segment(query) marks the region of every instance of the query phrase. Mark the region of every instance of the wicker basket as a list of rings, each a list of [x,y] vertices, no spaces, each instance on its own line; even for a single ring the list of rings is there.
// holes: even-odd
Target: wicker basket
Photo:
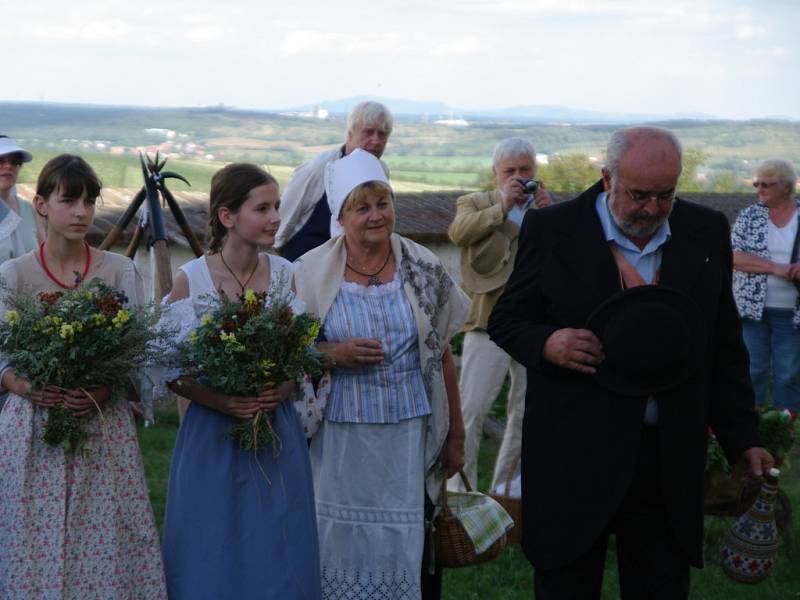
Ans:
[[[507,532],[508,543],[520,543],[522,536],[522,498],[510,496],[510,486],[520,460],[522,454],[519,454],[511,464],[507,474],[505,483],[504,494],[499,494],[491,493],[490,496],[500,504],[512,518],[514,522],[514,526],[511,530]]]
[[[473,543],[459,520],[454,516],[447,503],[448,494],[445,479],[442,484],[441,501],[442,509],[434,520],[435,555],[438,566],[446,568],[455,568],[483,564],[496,558],[506,543],[507,537],[505,533],[484,552],[480,554],[476,554]],[[463,471],[458,471],[467,491],[473,491]]]

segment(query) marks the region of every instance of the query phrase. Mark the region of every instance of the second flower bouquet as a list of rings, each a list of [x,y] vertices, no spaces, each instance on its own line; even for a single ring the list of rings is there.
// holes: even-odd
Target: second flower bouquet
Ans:
[[[189,335],[188,341],[180,348],[181,361],[187,374],[197,379],[202,379],[209,387],[223,394],[242,396],[254,396],[265,387],[276,386],[287,380],[297,380],[308,374],[317,375],[321,372],[320,355],[312,346],[320,331],[320,321],[307,313],[294,314],[288,294],[275,291],[269,295],[248,289],[234,301],[223,297],[216,299],[212,312],[202,317],[199,327]],[[259,412],[254,417],[242,421],[231,430],[231,436],[243,450],[258,451],[270,445],[276,454],[278,441],[275,435],[269,413]]]

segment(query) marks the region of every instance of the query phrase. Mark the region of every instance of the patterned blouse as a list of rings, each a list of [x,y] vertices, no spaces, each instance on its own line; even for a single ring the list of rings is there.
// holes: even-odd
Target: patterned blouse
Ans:
[[[431,414],[431,407],[423,380],[418,347],[418,331],[415,317],[400,280],[398,269],[392,282],[378,286],[364,286],[351,282],[344,282],[325,319],[324,334],[328,341],[341,341],[354,337],[381,339],[385,358],[382,364],[359,368],[338,368],[332,380],[332,389],[325,416],[327,421],[354,423],[390,423]]]
[[[732,250],[744,252],[769,260],[768,241],[768,223],[769,215],[768,210],[762,203],[757,203],[743,209],[737,218],[731,233]],[[767,273],[750,273],[734,270],[733,275],[733,284],[735,300],[741,317],[758,321],[762,318],[765,305],[767,286]],[[800,327],[800,293],[796,303],[792,321],[795,327]],[[798,211],[798,218],[800,218],[800,200],[796,199]]]

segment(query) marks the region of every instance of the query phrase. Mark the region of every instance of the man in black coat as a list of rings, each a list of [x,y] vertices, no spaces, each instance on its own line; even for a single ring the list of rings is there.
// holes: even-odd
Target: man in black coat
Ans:
[[[731,289],[732,259],[727,222],[723,214],[674,198],[681,167],[681,146],[673,134],[660,128],[637,127],[614,132],[609,142],[602,180],[574,200],[527,214],[523,223],[514,271],[490,318],[488,330],[492,340],[528,369],[528,390],[523,429],[523,549],[535,568],[536,599],[599,598],[608,536],[615,533],[623,598],[688,598],[689,566],[702,567],[703,485],[708,426],[712,427],[731,461],[744,458],[752,475],[759,478],[773,460],[760,445],[746,353]],[[594,311],[608,300],[616,336],[592,327]],[[644,295],[619,291],[648,284]],[[677,321],[678,327],[662,322],[663,316]],[[659,293],[669,298],[662,306]]]

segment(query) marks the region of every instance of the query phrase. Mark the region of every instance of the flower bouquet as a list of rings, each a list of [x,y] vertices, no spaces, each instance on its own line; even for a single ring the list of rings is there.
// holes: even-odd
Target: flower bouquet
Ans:
[[[300,379],[307,374],[316,375],[321,372],[320,354],[311,347],[320,330],[320,321],[307,313],[295,314],[291,309],[289,295],[275,291],[267,299],[267,294],[248,289],[234,301],[223,296],[214,300],[215,305],[211,313],[203,316],[198,328],[190,334],[187,342],[182,345],[180,350],[183,366],[187,374],[205,382],[211,388],[224,394],[240,396],[254,396],[265,387],[276,386],[285,381]],[[272,426],[271,414],[259,411],[254,417],[243,420],[231,430],[230,435],[243,450],[259,451],[271,444],[276,454],[278,441]]]
[[[30,381],[33,390],[43,390],[47,385],[82,390],[94,401],[86,389],[108,385],[112,390],[112,399],[126,396],[131,375],[151,357],[150,341],[169,333],[155,334],[153,326],[159,315],[142,307],[126,308],[128,297],[97,278],[77,289],[33,295],[23,293],[7,294],[5,321],[0,322],[0,349],[7,357],[16,374]],[[43,439],[46,443],[72,451],[79,449],[88,436],[81,426],[81,418],[62,405],[49,408]],[[100,407],[95,403],[101,417]]]

